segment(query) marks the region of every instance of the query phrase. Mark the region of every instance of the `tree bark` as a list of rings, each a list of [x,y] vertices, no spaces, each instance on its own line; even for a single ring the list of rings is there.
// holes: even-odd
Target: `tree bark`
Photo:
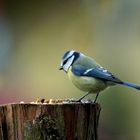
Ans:
[[[82,103],[69,103],[64,102],[60,103],[34,104],[28,103],[24,103],[1,105],[0,108],[0,140],[98,140],[97,130],[98,126],[99,117],[100,111],[101,109],[99,104],[94,104],[90,102]]]

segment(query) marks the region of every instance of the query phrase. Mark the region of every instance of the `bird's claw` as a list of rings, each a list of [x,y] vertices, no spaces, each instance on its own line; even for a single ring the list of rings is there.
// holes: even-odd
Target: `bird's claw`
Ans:
[[[82,100],[71,98],[73,99],[65,99],[64,102],[69,103],[80,103],[87,104],[92,103],[90,104],[95,104],[97,103],[93,100]]]
[[[73,99],[65,99],[64,102],[71,103],[81,103],[81,100],[72,98]]]

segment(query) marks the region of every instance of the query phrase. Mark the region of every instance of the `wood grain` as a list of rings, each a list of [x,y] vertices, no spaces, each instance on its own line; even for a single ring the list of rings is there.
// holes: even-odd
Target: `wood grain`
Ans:
[[[2,105],[0,107],[0,140],[97,140],[98,138],[97,131],[100,111],[101,109],[99,104],[94,104],[90,102],[88,103],[64,103],[38,104],[22,103]]]

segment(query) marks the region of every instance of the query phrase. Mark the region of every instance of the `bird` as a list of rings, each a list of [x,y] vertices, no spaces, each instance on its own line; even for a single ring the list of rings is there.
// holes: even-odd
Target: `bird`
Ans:
[[[137,89],[138,90],[140,90],[140,86],[129,82],[123,81],[121,80],[109,71],[96,62],[94,59],[80,52],[73,50],[68,50],[70,51],[66,51],[62,57],[59,70],[64,70],[74,85],[79,89],[87,93],[81,97],[77,100],[79,102],[88,95],[91,94],[96,94],[94,101],[95,104],[96,102],[100,92],[104,90],[109,87],[117,85],[122,85]]]

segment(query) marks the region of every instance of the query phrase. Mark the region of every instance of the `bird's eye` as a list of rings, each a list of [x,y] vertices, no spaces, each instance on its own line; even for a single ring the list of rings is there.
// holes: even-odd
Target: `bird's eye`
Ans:
[[[63,60],[63,66],[73,57],[75,56],[73,55],[72,55],[68,57],[64,59]]]
[[[63,65],[65,65],[66,64],[68,59],[67,59],[63,61]]]

